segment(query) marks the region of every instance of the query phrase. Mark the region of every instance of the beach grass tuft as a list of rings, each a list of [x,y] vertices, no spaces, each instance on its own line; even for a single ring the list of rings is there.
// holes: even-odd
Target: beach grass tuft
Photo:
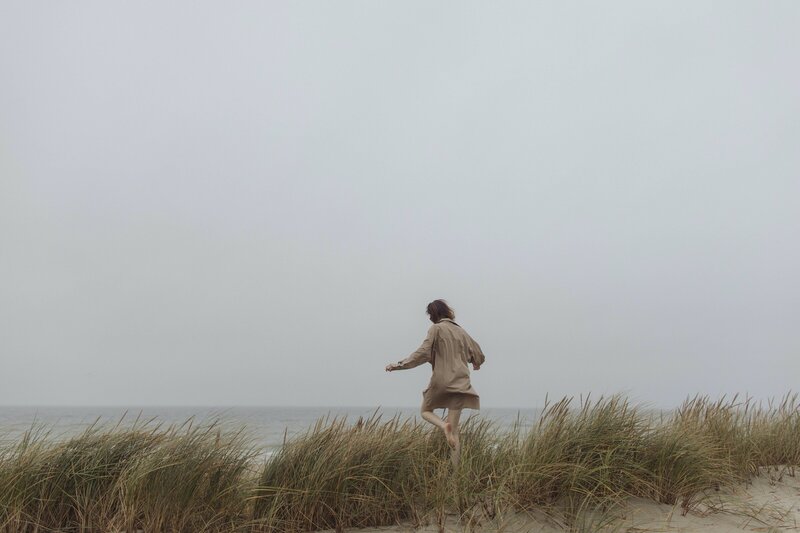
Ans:
[[[630,497],[647,498],[689,511],[721,488],[749,482],[767,467],[792,475],[800,462],[800,408],[797,395],[789,394],[779,400],[760,404],[736,396],[715,400],[701,396],[687,399],[678,409],[665,413],[641,409],[620,395],[595,400],[566,398],[546,405],[539,419],[527,430],[520,424],[502,430],[490,421],[475,416],[467,420],[461,430],[462,449],[457,466],[451,462],[450,450],[441,434],[417,419],[383,418],[378,414],[350,422],[344,418],[322,419],[267,458],[242,429],[229,428],[219,422],[165,426],[151,421],[108,427],[95,425],[73,438],[56,438],[44,428],[34,427],[19,439],[0,445],[0,532],[60,531],[259,532],[335,530],[406,523],[416,525],[444,523],[445,517],[454,515],[469,526],[517,512],[537,512],[574,532],[605,528]]]

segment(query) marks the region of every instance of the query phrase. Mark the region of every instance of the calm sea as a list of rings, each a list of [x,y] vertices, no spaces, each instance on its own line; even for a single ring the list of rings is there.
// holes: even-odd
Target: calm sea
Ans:
[[[119,423],[123,426],[149,420],[167,425],[180,424],[190,421],[194,424],[205,424],[216,421],[231,429],[243,429],[267,452],[277,449],[282,445],[285,435],[289,438],[305,431],[321,418],[345,417],[348,422],[354,423],[361,417],[369,417],[377,411],[373,407],[134,407],[12,407],[0,407],[0,443],[8,443],[19,439],[23,433],[35,427],[43,427],[49,429],[51,438],[67,438],[81,432],[93,424],[113,426]],[[464,411],[466,417],[475,416],[491,420],[501,428],[509,428],[519,419],[523,427],[528,427],[537,419],[540,409],[483,408],[480,412]],[[384,420],[398,415],[402,418],[419,418],[418,408],[381,408],[377,410]]]

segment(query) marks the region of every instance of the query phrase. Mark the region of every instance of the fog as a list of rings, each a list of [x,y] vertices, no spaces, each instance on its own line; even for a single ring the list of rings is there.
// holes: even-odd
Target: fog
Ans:
[[[484,406],[529,407],[562,395],[622,393],[653,406],[673,406],[690,394],[748,394],[760,400],[795,389],[800,371],[800,84],[800,4],[793,2],[566,3],[562,2],[4,2],[0,8],[0,405],[199,405],[418,406],[430,367],[388,374],[383,367],[415,351],[427,332],[426,303],[443,297],[456,309],[456,320],[480,343],[488,360],[472,380]]]

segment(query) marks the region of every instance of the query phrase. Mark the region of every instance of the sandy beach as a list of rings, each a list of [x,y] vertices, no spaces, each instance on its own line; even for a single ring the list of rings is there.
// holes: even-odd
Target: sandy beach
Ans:
[[[763,474],[748,485],[732,490],[723,490],[710,496],[707,501],[685,515],[680,507],[662,504],[639,498],[629,499],[618,521],[607,525],[588,522],[581,531],[601,531],[633,533],[655,532],[706,533],[725,533],[735,531],[769,532],[800,531],[800,477],[774,471]],[[447,516],[444,531],[450,532],[474,531],[479,532],[534,533],[553,533],[567,531],[566,527],[535,513],[527,514],[517,513],[471,524],[468,517],[460,517],[453,514]],[[409,524],[398,526],[348,530],[363,533],[393,532],[400,533],[438,533],[442,531],[435,523],[416,528]]]

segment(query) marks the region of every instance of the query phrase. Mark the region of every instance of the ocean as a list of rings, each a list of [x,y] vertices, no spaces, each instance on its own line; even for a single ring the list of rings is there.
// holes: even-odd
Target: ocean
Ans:
[[[146,407],[70,407],[0,406],[0,445],[16,442],[25,432],[34,428],[42,428],[49,431],[51,439],[65,439],[80,433],[94,424],[107,427],[119,424],[123,427],[131,425],[135,422],[150,421],[167,425],[183,424],[189,421],[193,424],[207,424],[218,420],[223,427],[235,430],[243,428],[256,444],[269,453],[281,447],[285,439],[301,434],[313,426],[321,418],[345,417],[348,422],[354,423],[361,417],[367,418],[377,411],[385,420],[395,416],[420,420],[418,408],[410,407],[379,408],[371,407],[189,407],[182,406]],[[485,408],[478,412],[465,410],[461,423],[472,415],[493,421],[500,429],[509,429],[518,419],[523,428],[528,427],[538,419],[541,409]],[[442,415],[442,410],[436,410],[437,414]]]

